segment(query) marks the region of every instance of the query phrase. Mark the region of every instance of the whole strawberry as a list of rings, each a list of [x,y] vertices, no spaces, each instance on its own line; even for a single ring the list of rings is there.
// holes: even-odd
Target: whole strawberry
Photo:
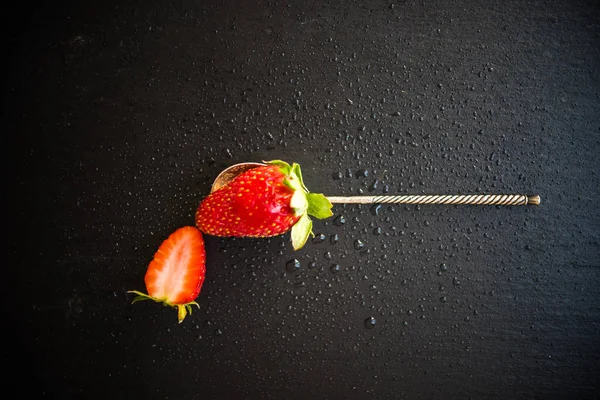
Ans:
[[[296,250],[302,247],[312,233],[312,222],[308,215],[321,219],[332,216],[331,204],[324,195],[309,193],[302,180],[300,166],[295,163],[290,165],[282,160],[267,161],[265,166],[251,169],[239,175],[228,184],[207,196],[201,203],[196,213],[196,225],[203,232],[210,235],[228,237],[268,237],[280,235],[291,229],[292,244]]]

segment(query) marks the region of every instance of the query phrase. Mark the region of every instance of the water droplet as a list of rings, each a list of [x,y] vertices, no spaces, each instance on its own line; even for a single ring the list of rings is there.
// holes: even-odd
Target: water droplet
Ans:
[[[328,260],[331,260],[333,257],[331,252],[328,251],[324,253],[324,258]]]
[[[312,240],[313,245],[314,244],[317,244],[323,242],[326,238],[325,234],[321,233],[316,235],[315,236]]]
[[[377,321],[376,320],[374,317],[370,317],[364,320],[364,325],[367,329],[371,329],[375,327]]]
[[[376,190],[378,188],[379,182],[380,181],[376,180],[369,186],[368,191],[370,191],[371,192]]]
[[[453,283],[455,286],[459,286],[461,284],[460,280],[456,277],[453,278]]]
[[[291,259],[293,260],[289,260],[286,264],[286,270],[291,273],[293,273],[299,270],[301,266],[300,261],[296,259]]]
[[[448,268],[446,264],[444,263],[443,262],[440,266],[440,270],[443,271],[447,271]]]
[[[365,245],[360,239],[356,239],[354,242],[354,248],[357,250],[361,250]]]
[[[335,245],[339,240],[339,235],[337,234],[333,234],[332,236],[331,234],[330,240],[330,244]]]
[[[341,172],[336,172],[332,174],[332,176],[334,180],[339,180],[343,178],[341,177],[343,177]]]
[[[355,174],[357,178],[365,178],[369,176],[369,171],[365,169],[364,169],[357,171],[356,174]]]
[[[382,231],[383,230],[379,227],[375,227],[377,228],[374,228],[373,233],[374,234],[378,236],[379,235],[381,235]]]
[[[444,303],[447,302],[447,298],[446,296],[442,296],[441,298],[440,296],[440,301]]]
[[[339,226],[341,226],[345,224],[346,220],[344,216],[343,215],[339,215],[333,220],[334,225]]]
[[[340,265],[338,264],[334,264],[330,266],[330,271],[335,274],[336,273],[340,271],[341,269]]]
[[[371,214],[375,216],[378,216],[381,210],[382,206],[380,204],[376,204],[370,208]]]

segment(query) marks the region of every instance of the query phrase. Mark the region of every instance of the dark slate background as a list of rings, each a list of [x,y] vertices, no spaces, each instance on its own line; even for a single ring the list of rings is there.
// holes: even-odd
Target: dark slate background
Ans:
[[[600,367],[600,220],[598,216],[600,133],[600,8],[597,1],[322,1],[172,1],[30,3],[4,16],[5,63],[2,115],[9,187],[3,191],[9,223],[3,293],[5,386],[42,399],[266,399],[597,398]],[[326,239],[293,253],[288,235],[264,240],[207,238],[207,279],[198,300],[202,308],[178,326],[175,311],[152,303],[131,304],[130,289],[144,290],[143,273],[159,244],[177,227],[193,224],[194,211],[221,169],[236,162],[281,159],[301,163],[308,188],[331,195],[374,194],[520,193],[541,195],[540,207],[428,206],[335,206],[335,219],[315,223],[314,231]],[[296,272],[288,263],[296,258],[301,266]]]

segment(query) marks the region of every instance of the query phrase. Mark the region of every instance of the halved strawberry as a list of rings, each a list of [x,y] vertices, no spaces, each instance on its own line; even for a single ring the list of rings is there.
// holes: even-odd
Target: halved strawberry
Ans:
[[[267,161],[265,166],[254,168],[240,174],[228,184],[207,196],[201,203],[196,213],[196,226],[204,233],[216,236],[243,237],[269,237],[283,234],[291,228],[292,245],[296,250],[302,247],[312,233],[312,222],[308,215],[321,219],[330,217],[332,205],[323,194],[309,193],[303,182],[300,167],[296,162],[290,165],[282,160]]]
[[[162,303],[167,306],[177,308],[179,323],[183,321],[187,314],[192,312],[191,305],[200,306],[194,301],[200,292],[205,276],[205,248],[202,234],[196,227],[186,226],[176,230],[161,244],[149,265],[145,277],[145,283],[148,294],[137,291],[128,291],[137,294],[132,303],[144,300],[151,300]]]

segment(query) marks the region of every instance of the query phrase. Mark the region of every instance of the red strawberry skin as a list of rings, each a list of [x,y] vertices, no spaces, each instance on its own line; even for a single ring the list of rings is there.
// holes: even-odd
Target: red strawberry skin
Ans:
[[[167,306],[178,308],[179,322],[182,322],[186,315],[191,312],[191,305],[198,305],[195,300],[199,294],[205,278],[205,265],[206,259],[204,242],[202,233],[194,226],[186,226],[176,230],[162,243],[148,266],[145,276],[145,283],[148,295],[137,291],[129,291],[138,295],[133,301],[150,300],[162,303]]]
[[[267,237],[280,235],[289,230],[299,219],[301,215],[296,215],[290,203],[294,190],[284,184],[286,176],[277,165],[261,166],[242,173],[226,186],[212,193],[202,201],[196,213],[196,225],[204,233],[216,236],[235,237]]]

